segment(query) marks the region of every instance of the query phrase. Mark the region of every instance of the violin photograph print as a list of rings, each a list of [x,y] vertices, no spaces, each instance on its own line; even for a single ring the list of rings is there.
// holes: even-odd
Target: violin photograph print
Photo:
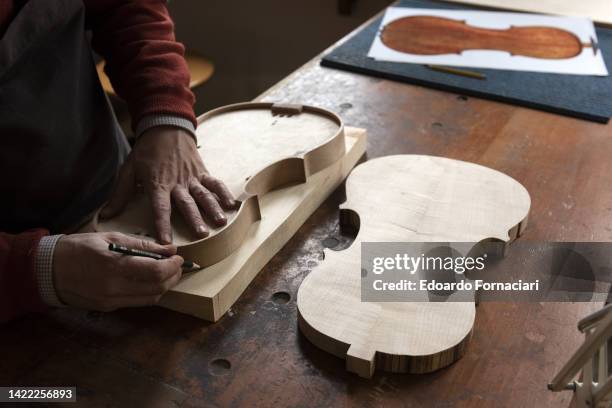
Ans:
[[[593,23],[588,18],[564,17],[520,13],[445,10],[397,7],[389,7],[386,12],[369,52],[368,57],[383,61],[498,69],[566,74],[607,76],[608,72],[598,45],[596,32]]]

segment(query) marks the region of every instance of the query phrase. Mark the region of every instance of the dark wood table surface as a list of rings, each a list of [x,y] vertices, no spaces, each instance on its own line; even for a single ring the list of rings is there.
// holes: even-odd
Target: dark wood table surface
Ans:
[[[297,330],[295,297],[301,281],[322,259],[323,247],[346,248],[351,238],[339,234],[337,206],[343,201],[342,187],[327,200],[262,271],[227,315],[214,324],[157,307],[122,310],[107,314],[63,309],[10,322],[0,329],[0,385],[77,385],[79,405],[90,407],[139,406],[227,407],[276,406],[322,407],[326,406],[487,407],[568,407],[572,393],[550,393],[545,386],[582,339],[575,327],[578,318],[601,307],[601,303],[543,304],[483,303],[478,307],[473,339],[465,356],[450,367],[429,375],[403,375],[378,373],[369,381],[346,372],[343,361],[313,347]],[[394,154],[422,154],[437,155],[479,163],[501,171],[520,181],[531,193],[532,203],[529,225],[522,239],[568,241],[607,241],[612,239],[612,127],[528,109],[320,67],[317,57],[258,98],[267,101],[300,102],[324,107],[339,112],[348,124],[369,129],[368,158]]]

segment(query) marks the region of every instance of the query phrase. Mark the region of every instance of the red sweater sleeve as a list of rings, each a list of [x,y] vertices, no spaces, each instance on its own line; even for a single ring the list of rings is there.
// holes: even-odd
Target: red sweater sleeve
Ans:
[[[43,229],[37,229],[14,235],[0,232],[0,323],[5,322],[24,313],[43,310],[47,307],[40,298],[35,273],[35,259],[37,247],[41,237],[49,233]]]
[[[189,87],[190,75],[184,56],[184,46],[176,41],[174,33],[174,26],[164,0],[85,0],[87,20],[92,29],[92,47],[107,60],[105,70],[117,94],[127,102],[134,127],[143,116],[153,114],[168,114],[187,118],[196,126],[196,120],[193,110],[194,96]]]

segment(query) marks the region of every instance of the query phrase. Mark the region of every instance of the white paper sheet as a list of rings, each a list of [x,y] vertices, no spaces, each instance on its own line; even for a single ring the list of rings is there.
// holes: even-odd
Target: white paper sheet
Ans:
[[[405,53],[394,50],[386,46],[377,35],[370,49],[368,56],[378,60],[396,62],[499,69],[567,74],[607,76],[608,72],[600,49],[595,56],[592,48],[584,48],[580,54],[575,57],[564,59],[548,59],[511,55],[507,52],[494,50],[467,50],[459,54],[427,55],[418,55]],[[462,10],[419,9],[415,8],[391,7],[387,10],[380,26],[379,33],[385,25],[400,18],[410,16],[434,16],[447,18],[455,20],[465,20],[468,25],[481,28],[500,29],[507,29],[511,26],[540,26],[560,28],[569,31],[578,37],[582,43],[590,43],[592,38],[597,41],[596,33],[593,24],[588,18],[560,17],[532,14]]]

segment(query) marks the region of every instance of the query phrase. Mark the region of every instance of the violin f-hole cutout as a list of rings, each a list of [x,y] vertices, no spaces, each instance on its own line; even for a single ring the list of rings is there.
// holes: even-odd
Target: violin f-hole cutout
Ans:
[[[475,316],[475,293],[468,293],[466,300],[458,301],[456,296],[445,302],[430,302],[427,298],[418,301],[362,302],[362,283],[368,272],[361,263],[362,243],[423,243],[423,249],[442,242],[457,243],[499,242],[497,252],[504,253],[506,246],[521,234],[526,224],[530,206],[530,195],[521,184],[503,173],[475,164],[438,157],[415,155],[397,155],[370,160],[356,167],[346,181],[346,201],[341,208],[341,226],[358,227],[357,236],[351,246],[341,252],[326,251],[325,259],[314,268],[301,284],[297,294],[298,324],[303,335],[317,347],[346,360],[346,369],[368,379],[376,370],[403,373],[426,373],[448,366],[465,354],[472,332]],[[459,252],[470,254],[478,244]]]

